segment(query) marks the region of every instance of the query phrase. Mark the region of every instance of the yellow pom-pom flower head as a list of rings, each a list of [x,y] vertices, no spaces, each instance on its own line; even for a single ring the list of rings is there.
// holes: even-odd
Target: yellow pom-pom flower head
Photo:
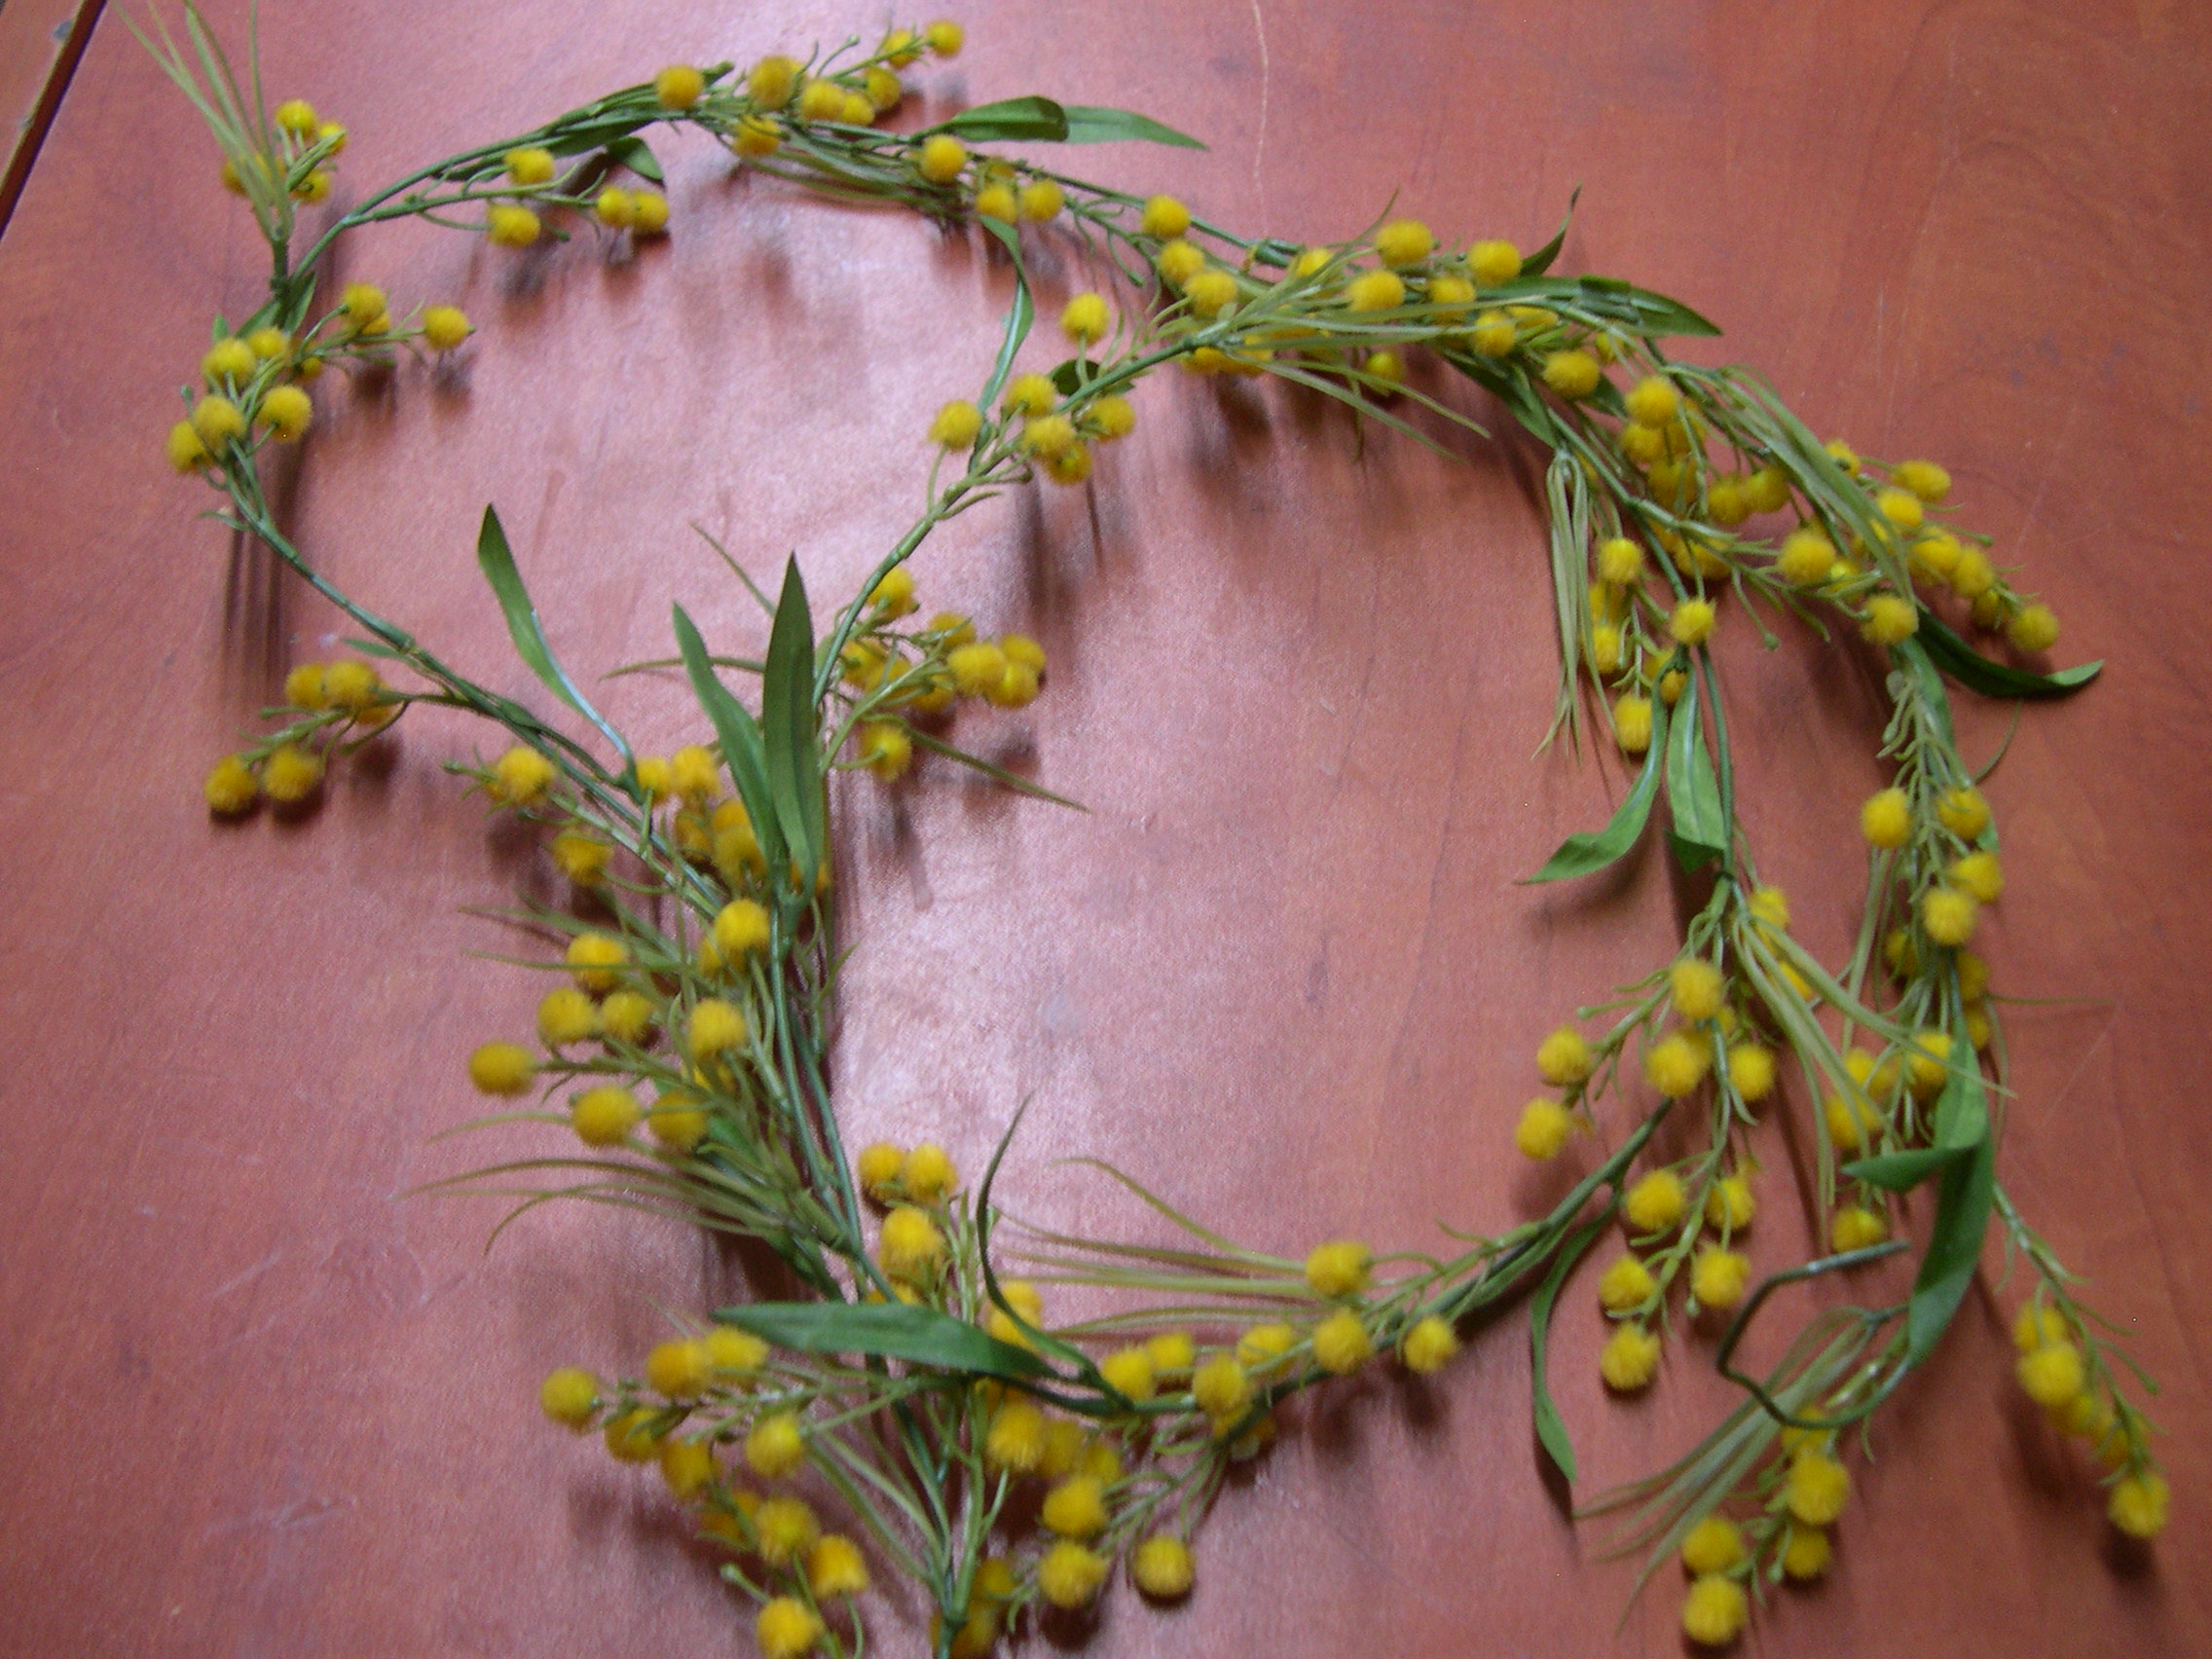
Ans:
[[[1194,1583],[1195,1566],[1192,1552],[1185,1540],[1166,1534],[1156,1534],[1139,1543],[1129,1557],[1131,1577],[1144,1595],[1157,1600],[1174,1600],[1186,1595]]]
[[[1596,1058],[1587,1042],[1573,1027],[1563,1025],[1548,1035],[1538,1047],[1536,1057],[1537,1070],[1545,1083],[1556,1088],[1572,1088],[1586,1081],[1596,1068]]]
[[[540,1406],[549,1420],[574,1430],[587,1427],[597,1413],[601,1397],[600,1382],[590,1372],[574,1367],[563,1367],[545,1377],[540,1389]]]
[[[686,110],[697,104],[704,93],[706,85],[705,76],[699,68],[686,64],[666,66],[655,75],[653,85],[656,101],[665,110]]]
[[[1548,1161],[1560,1154],[1576,1125],[1572,1114],[1559,1102],[1546,1095],[1531,1099],[1524,1109],[1515,1131],[1515,1144],[1524,1156],[1538,1161]]]
[[[949,185],[959,178],[967,164],[968,153],[964,145],[950,135],[939,133],[924,141],[917,166],[921,175],[932,184]]]
[[[1679,1177],[1670,1168],[1649,1171],[1630,1188],[1623,1201],[1623,1213],[1631,1229],[1640,1234],[1654,1234],[1674,1227],[1681,1218],[1686,1207],[1686,1197]]]
[[[1411,218],[1393,221],[1382,226],[1376,234],[1376,251],[1386,266],[1396,268],[1418,264],[1428,258],[1435,245],[1434,238],[1426,224]]]
[[[1719,1573],[1707,1573],[1695,1579],[1685,1597],[1681,1616],[1682,1631],[1693,1641],[1706,1646],[1723,1646],[1735,1641],[1749,1621],[1749,1599],[1743,1586],[1734,1579]]]

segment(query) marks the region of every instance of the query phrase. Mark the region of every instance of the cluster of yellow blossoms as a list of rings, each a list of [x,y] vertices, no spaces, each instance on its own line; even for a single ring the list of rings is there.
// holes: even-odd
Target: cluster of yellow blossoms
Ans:
[[[431,306],[407,325],[393,325],[385,292],[374,284],[357,282],[347,285],[337,308],[297,337],[269,323],[218,339],[200,362],[203,388],[187,418],[171,426],[165,445],[168,461],[180,474],[228,464],[234,455],[251,457],[255,428],[281,442],[303,437],[313,420],[313,407],[307,387],[333,358],[370,367],[387,367],[392,347],[417,341],[441,354],[460,346],[473,331],[464,313],[451,305]]]
[[[326,664],[302,664],[287,674],[282,713],[291,717],[285,726],[250,749],[223,757],[208,773],[203,789],[209,809],[224,817],[243,815],[264,797],[280,807],[298,806],[311,798],[322,784],[329,754],[348,750],[387,727],[413,699],[387,686],[374,665],[350,658]]]
[[[2028,655],[2056,642],[2057,620],[1940,517],[1952,480],[1930,461],[1882,465],[1783,426],[1726,372],[1669,363],[1656,344],[1695,314],[1610,279],[1545,277],[1558,242],[1529,259],[1504,240],[1447,246],[1411,217],[1339,247],[1238,241],[1164,194],[1139,200],[971,149],[1024,99],[905,138],[871,129],[906,96],[898,70],[962,48],[957,24],[893,30],[857,61],[764,56],[739,74],[680,64],[541,129],[416,176],[434,185],[363,218],[480,203],[489,240],[527,247],[571,214],[637,240],[665,232],[670,208],[640,127],[689,122],[768,173],[977,223],[1012,252],[1029,303],[1016,227],[1072,226],[1137,255],[1142,312],[1080,291],[1057,318],[1076,354],[1050,374],[1014,374],[1015,331],[981,396],[941,406],[928,439],[968,465],[883,567],[815,655],[810,735],[775,734],[809,771],[776,773],[772,830],[724,786],[747,776],[718,743],[640,758],[619,778],[516,717],[518,744],[469,772],[491,801],[537,822],[577,903],[537,917],[564,943],[531,1046],[492,1042],[469,1058],[475,1086],[496,1097],[577,1085],[558,1114],[616,1196],[771,1243],[829,1309],[958,1331],[957,1364],[756,1333],[742,1309],[653,1347],[634,1381],[563,1368],[542,1383],[546,1415],[660,1472],[758,1604],[756,1638],[769,1659],[844,1652],[872,1552],[928,1585],[939,1610],[933,1644],[977,1659],[1031,1606],[1087,1607],[1121,1562],[1148,1597],[1180,1598],[1195,1578],[1189,1537],[1229,1462],[1269,1445],[1281,1399],[1391,1352],[1409,1373],[1435,1372],[1459,1346],[1455,1323],[1552,1264],[1540,1314],[1583,1245],[1565,1242],[1598,1185],[1610,1184],[1629,1242],[1599,1275],[1604,1384],[1626,1394],[1654,1381],[1676,1280],[1687,1319],[1743,1313],[1751,1297],[1755,1164],[1743,1138],[1774,1092],[1786,1048],[1821,1078],[1821,1184],[1837,1266],[1884,1253],[1896,1199],[1860,1157],[1927,1156],[1936,1119],[1993,1037],[1986,965],[1967,945],[2005,884],[1988,805],[1959,760],[1940,699],[1893,675],[1895,781],[1861,810],[1875,877],[1867,934],[1891,978],[1884,1009],[1862,1003],[1862,961],[1843,989],[1788,936],[1788,901],[1740,858],[1721,710],[1708,656],[1727,587],[1810,614],[1828,607],[1901,669],[1947,602]],[[1167,360],[1199,374],[1280,374],[1410,430],[1382,405],[1398,396],[1462,420],[1407,382],[1409,354],[1423,350],[1509,401],[1578,496],[1554,542],[1570,689],[1579,649],[1632,756],[1670,729],[1666,777],[1678,830],[1708,769],[1697,698],[1710,694],[1722,825],[1688,844],[1725,871],[1676,958],[1624,995],[1625,1016],[1595,1041],[1566,1024],[1543,1041],[1515,1142],[1532,1160],[1561,1155],[1635,1045],[1659,1105],[1550,1221],[1380,1284],[1366,1244],[1335,1239],[1297,1262],[1049,1239],[1061,1279],[1161,1293],[1161,1307],[1051,1329],[1036,1284],[996,1278],[984,1255],[994,1213],[969,1198],[941,1146],[869,1145],[843,1169],[819,1027],[830,981],[828,838],[799,806],[827,769],[902,777],[920,746],[1003,775],[938,735],[959,698],[1015,710],[1039,695],[1047,658],[1036,640],[941,611],[921,627],[906,554],[974,493],[1039,475],[1071,486],[1090,478],[1096,448],[1134,429],[1128,387]],[[1835,1432],[1877,1403],[1854,1392],[1902,1349],[1848,1381],[1805,1368],[1774,1459],[1760,1442],[1664,1533],[1690,1577],[1680,1624],[1694,1642],[1733,1641],[1760,1581],[1818,1579],[1852,1487]],[[237,338],[220,328],[168,456],[248,502],[259,435],[296,439],[314,418],[306,387],[331,359],[379,368],[404,344],[452,351],[471,328],[446,305],[395,326],[384,292],[360,282],[311,322],[312,269],[325,238]],[[2106,1463],[2113,1524],[2139,1538],[2163,1527],[2168,1492],[2056,1268],[2030,1242],[2042,1285],[2018,1326],[2020,1386]],[[331,753],[382,730],[412,700],[361,662],[295,669],[279,733],[217,765],[205,793],[218,813],[309,797]],[[295,99],[226,171],[283,252],[293,203],[323,201],[345,132]],[[1628,1178],[1658,1120],[1693,1096],[1712,1104],[1706,1146]],[[428,657],[398,652],[463,706],[489,707]],[[888,1413],[912,1435],[892,1456],[868,1435]],[[686,660],[719,733],[740,732]],[[806,850],[771,870],[761,838]]]

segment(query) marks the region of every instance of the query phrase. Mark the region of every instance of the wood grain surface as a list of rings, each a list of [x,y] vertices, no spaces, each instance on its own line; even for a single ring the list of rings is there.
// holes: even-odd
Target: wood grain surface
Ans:
[[[535,1379],[558,1362],[634,1369],[666,1308],[711,1307],[729,1273],[682,1230],[583,1207],[545,1210],[484,1249],[497,1211],[406,1194],[532,1137],[435,1138],[475,1113],[461,1064],[475,1042],[526,1030],[536,981],[472,955],[509,942],[480,915],[543,869],[439,768],[488,738],[426,717],[300,820],[210,824],[198,786],[293,663],[332,652],[335,619],[207,523],[159,448],[215,312],[251,309],[264,257],[204,136],[110,9],[0,244],[0,685],[9,937],[0,1178],[0,1652],[34,1656],[672,1655],[752,1651],[748,1630],[659,1487],[538,1420]],[[1822,431],[1951,465],[1959,504],[2065,619],[2058,660],[2110,659],[2097,687],[2065,704],[1961,712],[1970,756],[2011,746],[1992,784],[2012,884],[1987,925],[2018,1089],[2000,1172],[2157,1377],[2176,1520],[2152,1552],[2118,1547],[2090,1474],[2014,1386],[1999,1250],[1939,1356],[1882,1418],[1826,1584],[1777,1598],[1750,1645],[1777,1656],[2212,1652],[2211,1122],[2200,1099],[2212,1018],[2212,761],[2206,742],[2203,318],[2212,300],[2212,14],[2182,3],[1419,4],[1204,0],[1091,8],[976,3],[959,61],[914,74],[931,109],[1028,92],[1137,108],[1207,138],[1210,154],[1104,146],[1081,160],[1110,183],[1178,192],[1222,222],[1306,240],[1352,235],[1394,199],[1446,233],[1541,241],[1583,188],[1563,268],[1624,274],[1701,308]],[[1262,1248],[1350,1233],[1399,1247],[1527,1218],[1573,1173],[1523,1165],[1508,1139],[1543,1031],[1667,954],[1690,899],[1652,849],[1620,874],[1564,892],[1512,885],[1622,790],[1614,762],[1541,752],[1554,656],[1533,452],[1511,439],[1445,461],[1269,387],[1161,377],[1089,490],[1024,493],[961,520],[918,563],[923,601],[1039,634],[1053,655],[1048,694],[1026,712],[961,717],[963,735],[1091,808],[1057,812],[934,770],[843,791],[839,870],[854,941],[836,1065],[848,1135],[940,1136],[974,1171],[1020,1100],[1035,1100],[1001,1188],[1025,1218],[1142,1234],[1146,1216],[1062,1157],[1095,1152]],[[563,657],[592,671],[666,651],[672,596],[733,645],[760,629],[686,525],[697,520],[764,573],[793,548],[818,593],[849,588],[916,510],[929,412],[980,381],[1009,288],[1002,269],[914,220],[812,203],[677,144],[668,242],[618,258],[590,236],[520,258],[421,226],[354,240],[340,261],[406,305],[458,301],[484,330],[450,371],[317,388],[321,423],[282,480],[283,508],[323,569],[491,683],[535,703],[469,557],[478,514],[497,501]],[[1681,1650],[1672,1568],[1642,1599],[1538,1469],[1517,1311],[1425,1388],[1381,1375],[1314,1400],[1201,1536],[1199,1590],[1176,1612],[1113,1598],[1089,1653],[1670,1654]],[[882,26],[879,5],[264,5],[269,83],[350,126],[346,193],[681,60],[750,55]],[[1854,812],[1875,780],[1881,687],[1868,661],[1735,627],[1726,644],[1752,835],[1816,948],[1845,951],[1863,875]],[[1586,1271],[1565,1297],[1552,1360],[1590,1493],[1671,1459],[1728,1405],[1704,1336],[1672,1340],[1659,1387],[1621,1405],[1596,1380],[1601,1325]],[[1754,1262],[1795,1260],[1805,1143],[1770,1136]],[[643,677],[608,695],[645,748],[695,735],[681,687]],[[884,1606],[882,1650],[919,1651],[912,1607]],[[1054,293],[1082,277],[1066,249],[1037,260]]]

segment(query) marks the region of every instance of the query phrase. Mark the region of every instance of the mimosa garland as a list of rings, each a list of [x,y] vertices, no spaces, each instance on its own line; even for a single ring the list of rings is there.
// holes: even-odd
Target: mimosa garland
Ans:
[[[1852,1487],[1844,1441],[1935,1348],[1969,1285],[1992,1218],[2031,1278],[2017,1324],[2019,1384],[2101,1465],[2112,1523],[2137,1539],[2161,1530],[2168,1495],[2121,1372],[2150,1389],[1995,1178],[2008,1095],[1988,968],[1970,940],[2006,883],[1991,808],[1953,735],[1947,679],[1984,695],[2040,698],[2084,685],[2097,665],[2046,675],[1989,658],[1943,619],[1950,605],[2028,657],[2055,644],[2057,621],[1944,512],[1949,476],[1927,461],[1883,465],[1813,434],[1755,375],[1676,362],[1664,342],[1716,331],[1682,304],[1607,276],[1553,275],[1561,238],[1529,256],[1501,240],[1449,245],[1405,217],[1326,246],[1236,236],[1163,195],[1139,200],[980,144],[1191,139],[1132,113],[1016,97],[907,134],[875,127],[906,94],[899,73],[962,45],[947,21],[796,60],[675,67],[539,127],[428,165],[307,232],[347,135],[298,98],[265,109],[187,6],[188,52],[163,31],[155,55],[203,115],[273,255],[267,302],[206,350],[166,452],[219,494],[222,522],[261,542],[360,628],[362,657],[295,668],[267,735],[212,769],[205,794],[219,815],[307,802],[337,763],[419,703],[464,710],[501,729],[504,753],[453,770],[541,831],[574,902],[526,912],[552,950],[535,1043],[489,1042],[467,1063],[474,1085],[571,1145],[445,1182],[460,1191],[597,1198],[763,1243],[789,1270],[793,1298],[704,1312],[619,1379],[565,1368],[543,1382],[545,1414],[659,1471],[727,1561],[769,1659],[858,1652],[870,1573],[896,1570],[929,1596],[935,1653],[978,1656],[1022,1619],[1090,1606],[1117,1566],[1161,1602],[1192,1591],[1194,1535],[1233,1461],[1264,1452],[1283,1399],[1374,1364],[1438,1371],[1479,1312],[1530,1293],[1540,1443],[1571,1479],[1573,1448],[1544,1383],[1544,1335],[1567,1275],[1618,1223],[1627,1238],[1599,1275],[1608,1387],[1647,1387],[1670,1321],[1732,1312],[1714,1357],[1746,1399],[1680,1463],[1588,1507],[1629,1511],[1621,1544],[1689,1569],[1682,1627],[1699,1643],[1732,1641],[1769,1586],[1820,1577]],[[1174,1249],[1003,1228],[989,1170],[971,1188],[939,1146],[847,1148],[830,1091],[827,1028],[838,979],[828,776],[865,768],[889,788],[929,756],[1044,795],[953,741],[968,721],[1038,697],[1049,674],[1038,643],[943,611],[921,623],[909,560],[941,523],[1014,488],[1084,485],[1139,419],[1131,394],[1155,369],[1276,377],[1421,443],[1407,408],[1481,430],[1405,377],[1418,351],[1471,379],[1549,449],[1550,566],[1563,665],[1552,728],[1578,735],[1591,696],[1638,776],[1609,824],[1564,843],[1536,880],[1601,870],[1642,839],[1663,793],[1670,849],[1711,887],[1677,952],[1547,1037],[1513,1139],[1529,1159],[1558,1158],[1617,1097],[1629,1130],[1549,1213],[1438,1258],[1322,1239],[1302,1262],[1244,1249],[1120,1175],[1186,1236]],[[728,560],[771,622],[764,659],[719,655],[680,607],[669,660],[698,700],[700,743],[640,756],[550,653],[497,515],[486,509],[477,556],[521,656],[578,725],[570,730],[467,679],[318,572],[269,503],[260,456],[313,428],[316,375],[467,349],[473,326],[450,304],[399,312],[374,284],[321,290],[324,256],[348,231],[411,216],[517,247],[582,229],[645,240],[668,227],[648,129],[701,131],[750,168],[824,198],[906,207],[997,247],[1018,281],[1001,350],[975,391],[938,413],[920,516],[821,629],[794,561],[772,596]],[[1893,783],[1862,805],[1868,899],[1850,960],[1825,965],[1791,936],[1787,896],[1761,880],[1739,816],[1725,700],[1709,645],[1733,598],[1747,627],[1782,615],[1887,663]],[[1786,1064],[1806,1087],[1827,1254],[1754,1286],[1739,1240],[1760,1207],[1748,1135],[1780,1103]],[[1821,1312],[1764,1377],[1733,1367],[1739,1335],[1772,1288],[1891,1256],[1901,1197],[1932,1192],[1930,1235],[1905,1301]],[[1040,367],[1023,248],[1038,236],[1072,243],[1106,280],[1060,312],[1065,360]],[[1047,1292],[1074,1284],[1118,1292],[1109,1314],[1055,1323]],[[1645,1156],[1670,1113],[1701,1125],[1679,1161]]]

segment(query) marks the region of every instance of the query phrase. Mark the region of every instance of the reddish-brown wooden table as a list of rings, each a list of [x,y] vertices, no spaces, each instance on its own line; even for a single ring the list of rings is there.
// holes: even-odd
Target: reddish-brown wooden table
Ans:
[[[0,1650],[20,1655],[682,1654],[750,1649],[730,1603],[657,1489],[536,1421],[535,1379],[558,1361],[634,1366],[665,1304],[694,1309],[733,1288],[693,1237],[594,1209],[549,1209],[483,1252],[493,1211],[401,1195],[501,1147],[432,1138],[474,1112],[460,1067],[472,1043],[526,1026],[532,981],[461,954],[504,941],[461,906],[499,903],[525,862],[437,766],[483,738],[428,718],[303,824],[210,825],[198,782],[292,662],[329,653],[334,620],[205,525],[159,448],[214,311],[251,308],[262,256],[201,131],[111,12],[99,24],[0,248],[7,926],[0,1295]],[[917,77],[935,104],[1033,91],[1141,109],[1207,137],[1210,156],[1116,146],[1082,158],[1108,180],[1181,192],[1225,222],[1305,239],[1350,235],[1395,198],[1447,232],[1541,241],[1581,184],[1566,268],[1625,273],[1701,307],[1821,429],[1951,464],[1960,500],[2066,619],[2059,659],[2112,662],[2089,695],[2027,711],[1994,785],[2012,886],[1988,928],[2019,1088],[2002,1173],[2157,1375],[2176,1521],[2148,1558],[2115,1547],[2088,1474],[2013,1387],[1997,1250],[1945,1350],[1883,1419],[1826,1585],[1782,1599],[1755,1640],[1775,1654],[2205,1653],[2212,1645],[2203,1333],[2212,1322],[2212,1125],[2199,1099],[2212,1016],[2212,778],[2197,673],[2211,622],[2202,542],[2212,18],[2180,5],[1290,6],[971,7],[969,52]],[[1058,1156],[1095,1151],[1264,1247],[1342,1233],[1422,1246],[1435,1220],[1502,1228],[1557,1190],[1508,1150],[1538,1035],[1667,951],[1683,897],[1654,851],[1591,893],[1510,884],[1619,793],[1618,769],[1533,752],[1549,708],[1550,628],[1530,452],[1514,442],[1451,463],[1264,390],[1176,379],[1144,388],[1141,428],[1087,491],[1022,496],[961,521],[919,565],[924,600],[1040,633],[1054,656],[1048,695],[968,732],[1093,809],[1071,815],[924,775],[841,797],[850,970],[838,1070],[852,1133],[940,1134],[973,1170],[1019,1099],[1035,1097],[1004,1188],[1027,1216],[1133,1230],[1144,1220]],[[468,555],[484,501],[499,504],[561,650],[579,667],[664,653],[672,595],[734,639],[756,624],[684,526],[698,519],[764,572],[793,547],[819,591],[848,587],[911,514],[928,412],[976,383],[993,346],[1004,277],[915,221],[804,204],[691,146],[671,153],[675,235],[628,263],[580,241],[524,261],[424,229],[358,240],[342,264],[409,303],[456,299],[484,326],[460,373],[356,397],[328,382],[285,506],[325,568],[496,684],[531,697]],[[1212,1523],[1188,1609],[1113,1602],[1093,1652],[1674,1653],[1675,1587],[1637,1603],[1537,1470],[1517,1316],[1426,1391],[1377,1379],[1314,1412]],[[750,55],[880,24],[877,9],[495,4],[267,10],[270,81],[351,126],[348,191],[682,59]],[[1738,638],[1729,651],[1758,845],[1816,945],[1843,949],[1860,881],[1854,804],[1872,786],[1879,685],[1863,664]],[[1673,1456],[1727,1403],[1699,1344],[1677,1341],[1652,1397],[1610,1403],[1593,1374],[1601,1328],[1582,1280],[1564,1301],[1553,1361],[1591,1492]],[[677,686],[624,680],[608,699],[648,747],[692,734]],[[1756,1261],[1797,1254],[1786,1144],[1772,1141]],[[1993,754],[2011,711],[1966,707],[1969,751]]]

